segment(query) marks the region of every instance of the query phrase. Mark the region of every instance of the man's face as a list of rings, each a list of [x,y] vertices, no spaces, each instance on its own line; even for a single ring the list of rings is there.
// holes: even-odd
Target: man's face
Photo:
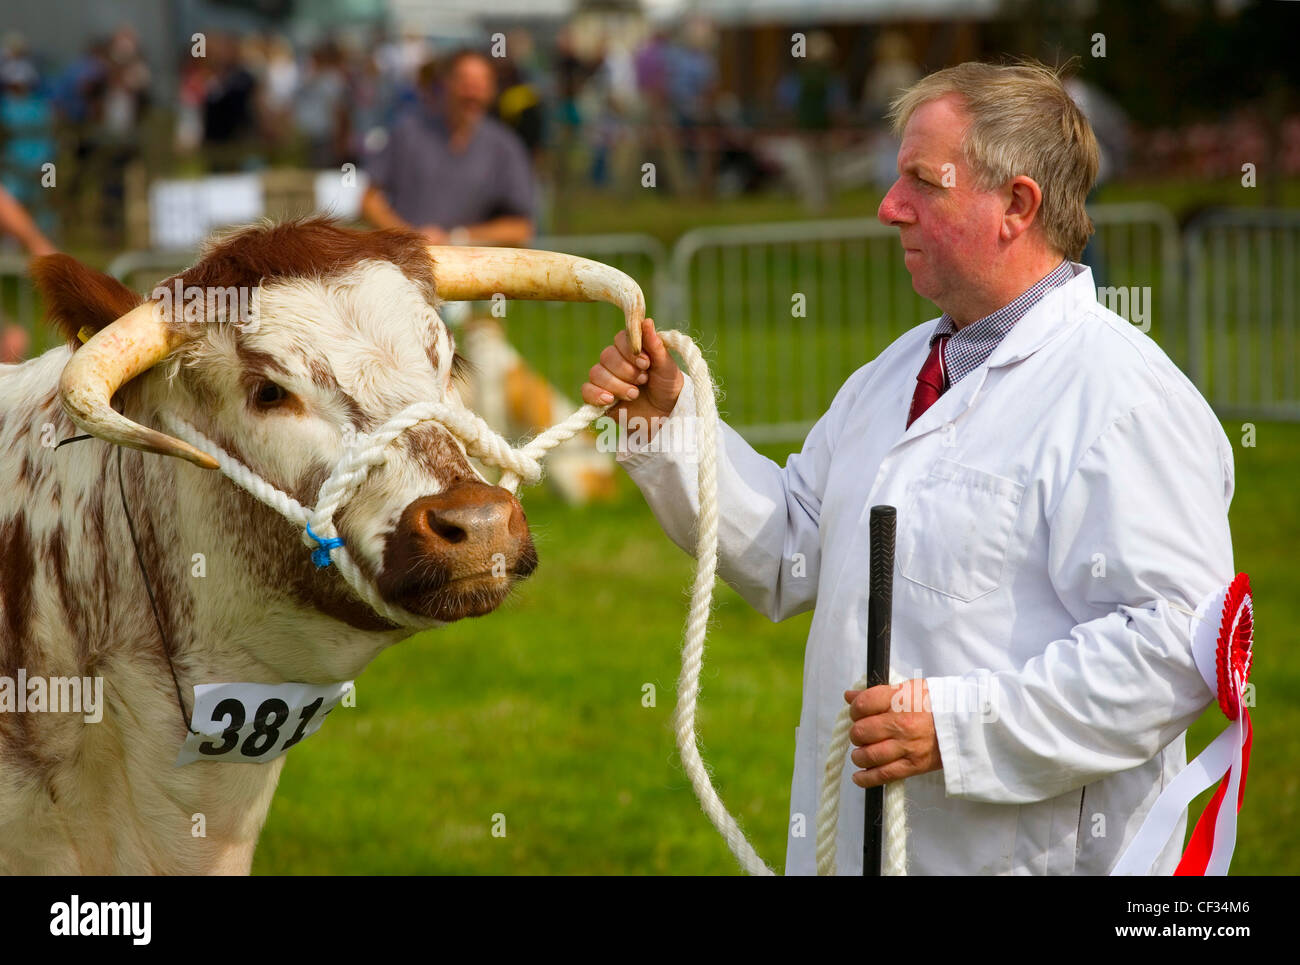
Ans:
[[[448,79],[446,91],[447,112],[454,126],[459,127],[473,124],[483,117],[493,103],[496,92],[495,76],[490,65],[480,58],[466,56],[458,62]]]
[[[990,272],[995,270],[1004,205],[999,191],[978,191],[961,149],[968,119],[956,95],[948,95],[920,105],[906,125],[898,157],[899,177],[880,204],[877,217],[885,224],[899,227],[905,264],[912,277],[915,291],[964,323],[975,319],[962,317],[968,306],[978,304]]]

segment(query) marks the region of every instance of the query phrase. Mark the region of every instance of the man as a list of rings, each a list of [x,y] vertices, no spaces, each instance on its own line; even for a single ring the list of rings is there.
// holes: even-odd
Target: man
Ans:
[[[896,100],[892,118],[902,134],[897,180],[878,208],[881,221],[898,228],[915,289],[943,309],[943,316],[909,331],[849,378],[784,470],[759,455],[726,425],[719,432],[720,575],[774,622],[815,606],[806,657],[790,810],[814,827],[820,776],[836,713],[847,698],[855,721],[837,839],[838,873],[861,872],[862,787],[904,781],[910,874],[1105,874],[1114,865],[1164,785],[1185,766],[1184,731],[1213,699],[1191,657],[1190,615],[1200,601],[1234,575],[1227,511],[1233,488],[1232,450],[1207,403],[1151,339],[1097,303],[1092,276],[1076,259],[1093,228],[1082,204],[1098,172],[1096,139],[1054,73],[1040,66],[965,64],[925,77]],[[643,354],[634,360],[623,335],[603,353],[582,393],[588,403],[619,402],[630,417],[668,418],[659,431],[694,414],[694,394],[647,321]],[[898,507],[892,646],[893,670],[911,683],[845,693],[866,666],[868,512],[877,503]],[[694,461],[670,447],[633,446],[619,457],[671,538],[689,552],[698,504]],[[814,872],[814,837],[789,838],[787,873]],[[1153,870],[1168,874],[1181,853],[1181,832],[1168,843]]]
[[[370,184],[362,199],[362,215],[379,228],[401,227],[417,229],[433,244],[525,245],[534,235],[534,184],[527,156],[517,136],[487,113],[497,94],[493,66],[486,56],[466,49],[451,56],[446,66],[441,111],[436,113],[423,103],[401,116],[394,124],[386,143],[368,160]]]

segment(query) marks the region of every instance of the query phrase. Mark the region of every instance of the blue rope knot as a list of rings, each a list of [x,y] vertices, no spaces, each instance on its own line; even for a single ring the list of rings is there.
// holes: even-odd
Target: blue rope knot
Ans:
[[[323,538],[314,533],[309,523],[306,523],[306,531],[310,538],[314,540],[319,544],[318,548],[312,551],[311,558],[313,563],[319,568],[324,568],[330,566],[332,561],[330,555],[332,549],[343,547],[344,543],[342,537]]]

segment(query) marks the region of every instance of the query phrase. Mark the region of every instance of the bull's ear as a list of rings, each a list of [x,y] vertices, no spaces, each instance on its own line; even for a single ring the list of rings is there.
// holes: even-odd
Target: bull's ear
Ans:
[[[49,319],[66,338],[74,349],[93,334],[136,307],[143,299],[116,279],[88,267],[70,256],[61,253],[36,257],[32,260],[30,270],[36,286],[43,297]]]

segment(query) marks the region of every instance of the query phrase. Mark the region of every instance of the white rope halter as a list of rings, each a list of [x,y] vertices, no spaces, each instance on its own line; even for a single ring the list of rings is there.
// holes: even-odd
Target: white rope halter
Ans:
[[[303,530],[303,538],[319,567],[333,562],[354,592],[378,613],[399,626],[424,629],[446,625],[385,602],[371,578],[362,572],[338,534],[334,517],[365,480],[371,469],[387,461],[389,446],[406,431],[421,423],[434,422],[458,438],[470,456],[504,470],[499,485],[514,495],[522,481],[534,485],[542,476],[541,459],[547,452],[582,431],[614,405],[586,405],[517,449],[468,409],[443,402],[421,402],[408,407],[373,433],[358,435],[319,490],[316,507],[309,509],[250,470],[185,420],[168,413],[162,417],[172,433],[213,456],[226,477]],[[749,874],[772,875],[716,792],[699,749],[695,721],[708,620],[716,578],[718,533],[717,478],[717,410],[713,384],[707,365],[693,340],[683,333],[671,330],[658,333],[667,346],[682,356],[695,391],[701,457],[698,461],[699,507],[695,574],[685,632],[674,725],[680,756],[701,806]],[[847,703],[840,713],[827,756],[817,823],[818,874],[833,874],[842,772],[848,759],[850,719]],[[905,832],[901,782],[894,782],[885,791],[885,873],[904,874]]]
[[[461,440],[469,455],[504,470],[499,485],[514,495],[522,479],[531,484],[542,478],[541,458],[546,452],[580,432],[609,408],[588,404],[518,449],[513,447],[476,414],[467,409],[444,402],[420,402],[407,407],[373,433],[357,435],[356,443],[348,448],[318,492],[316,508],[309,509],[253,472],[188,422],[168,413],[163,417],[172,433],[214,456],[224,476],[302,529],[304,545],[315,547],[312,559],[321,567],[333,562],[355,593],[381,615],[400,626],[422,629],[444,626],[445,622],[419,615],[385,601],[372,580],[362,572],[338,534],[334,516],[364,482],[371,469],[387,462],[389,446],[406,431],[424,422],[436,422]]]

